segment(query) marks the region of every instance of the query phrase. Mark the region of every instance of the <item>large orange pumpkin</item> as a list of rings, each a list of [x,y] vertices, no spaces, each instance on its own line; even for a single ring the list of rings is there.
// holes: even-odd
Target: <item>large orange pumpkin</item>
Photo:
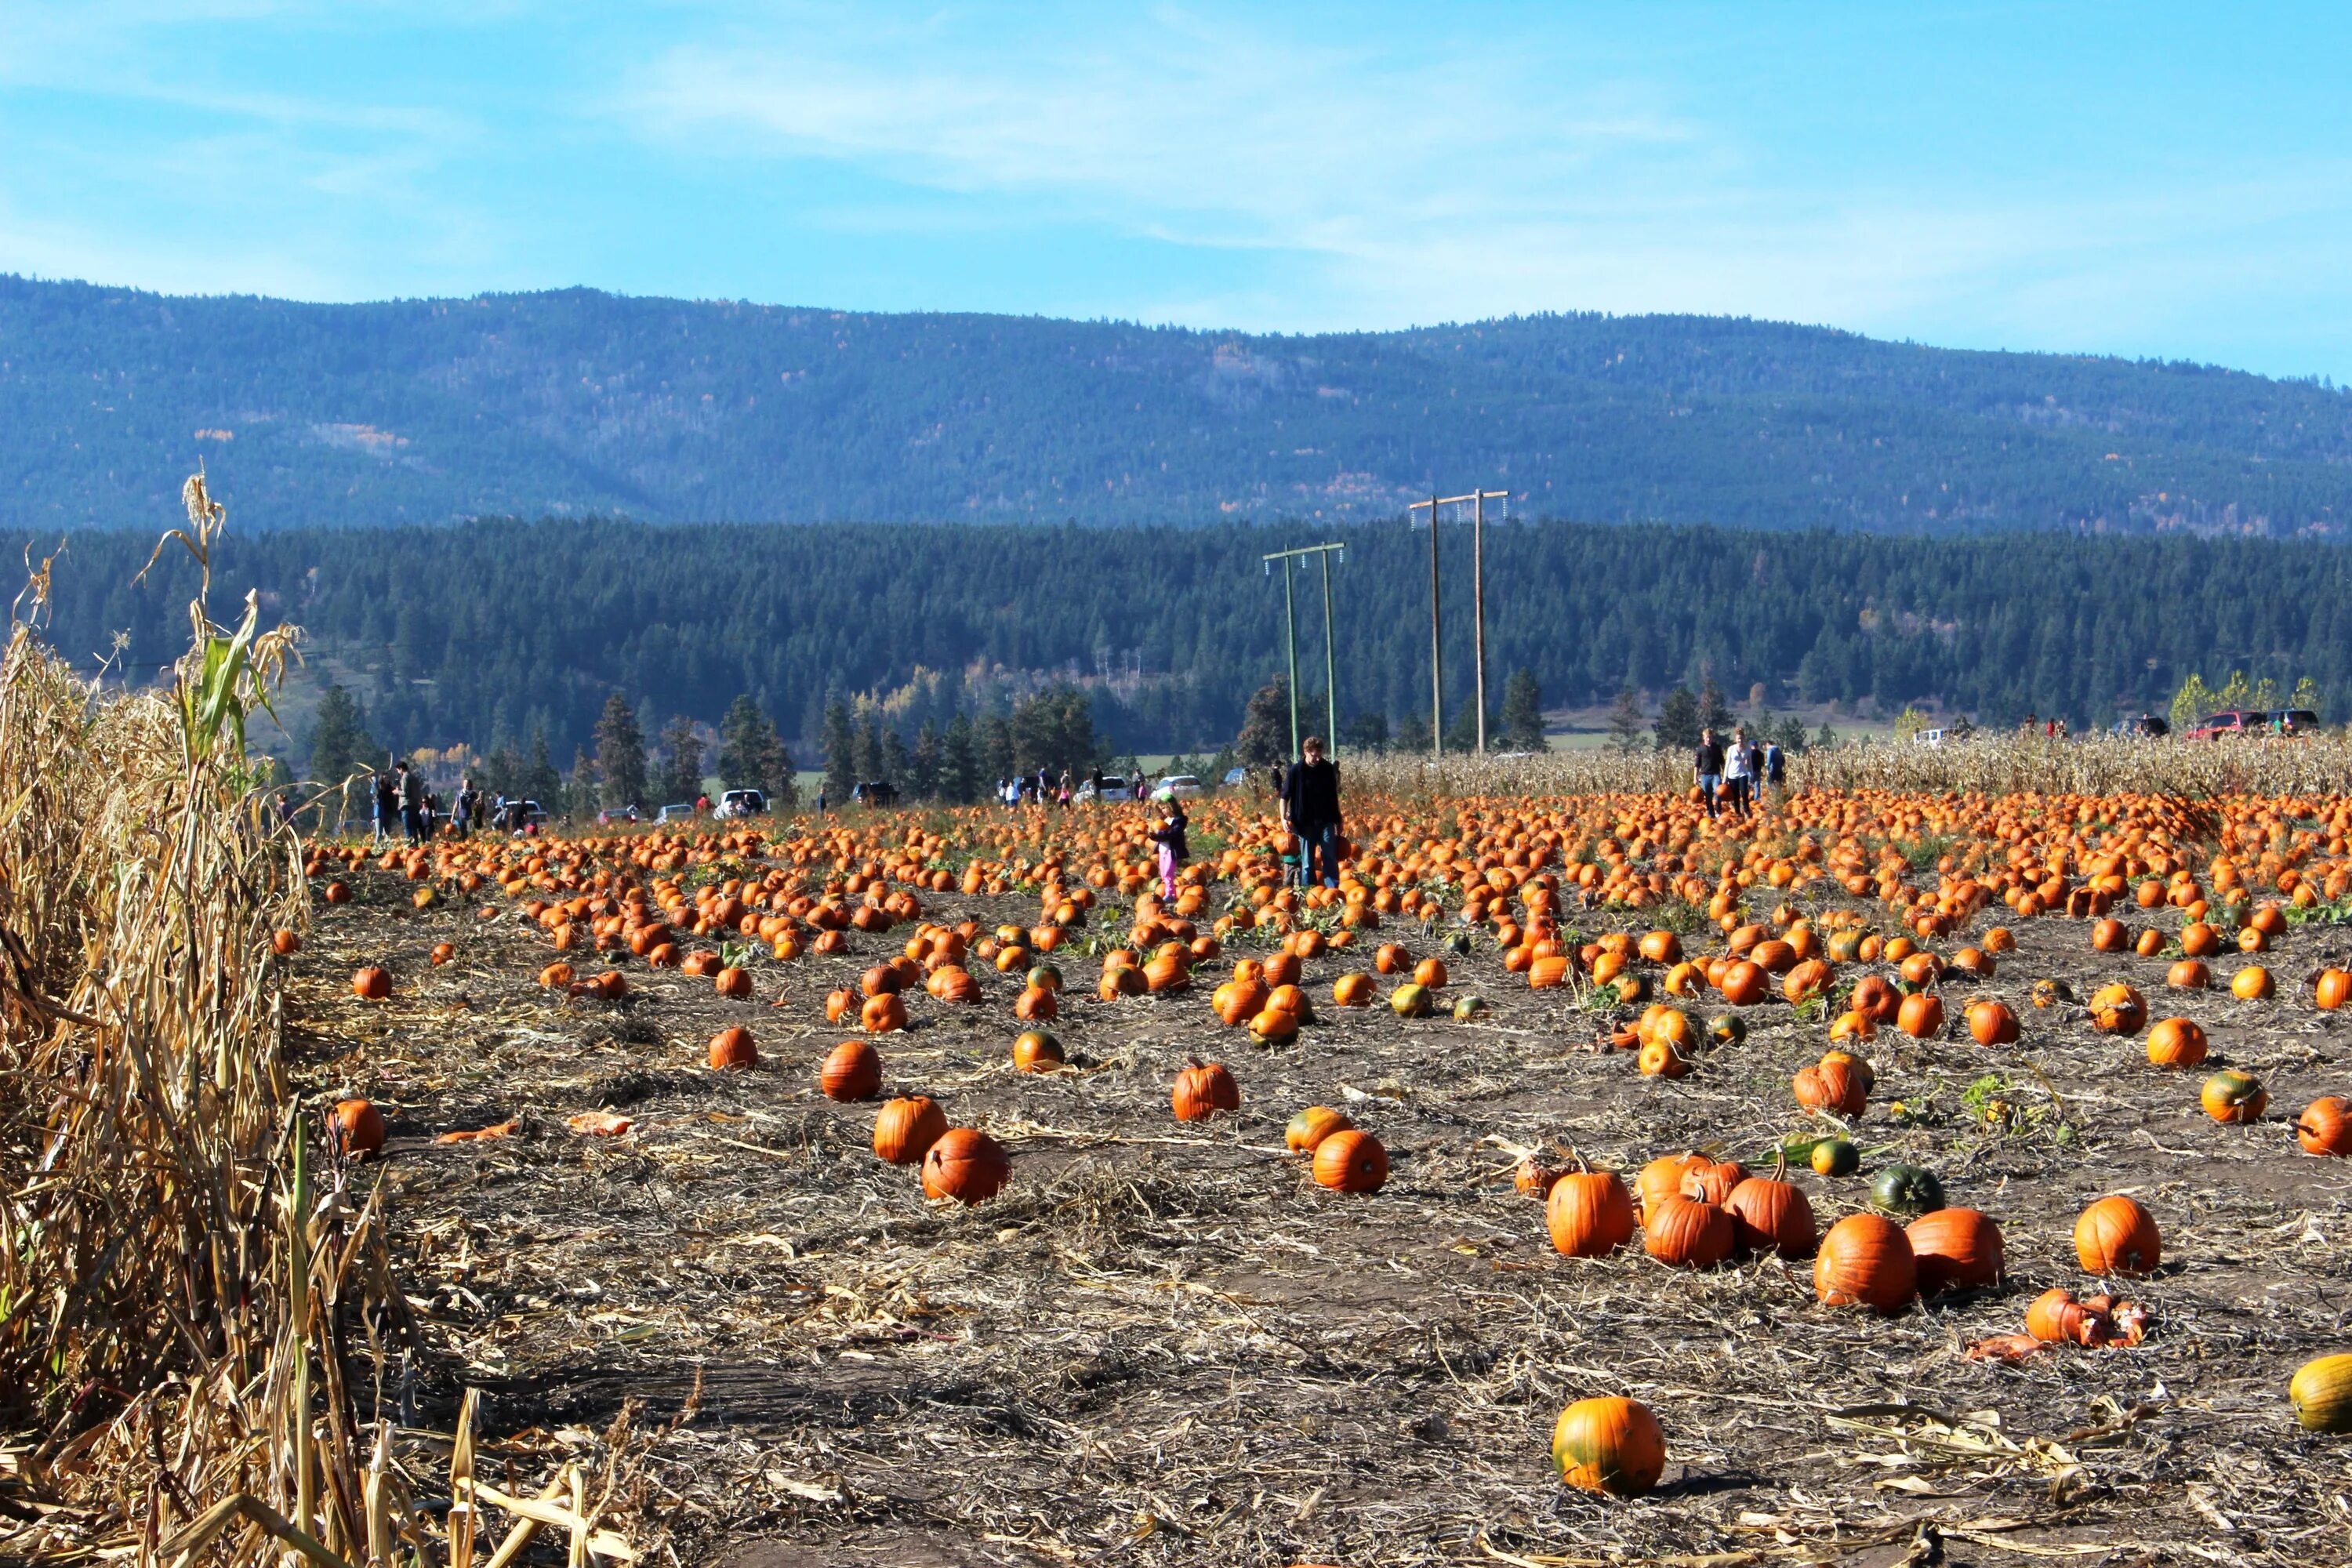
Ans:
[[[976,1204],[998,1193],[1010,1179],[1010,1162],[1003,1147],[986,1134],[972,1129],[952,1128],[940,1134],[922,1156],[921,1168],[925,1196]]]
[[[1175,1119],[1187,1121],[1205,1120],[1220,1112],[1238,1110],[1241,1101],[1238,1088],[1228,1068],[1220,1062],[1190,1065],[1178,1073],[1171,1098]]]
[[[870,1098],[879,1088],[881,1070],[880,1058],[870,1044],[863,1040],[843,1041],[829,1053],[820,1068],[820,1087],[827,1098],[839,1101],[854,1101]]]
[[[877,1114],[872,1147],[879,1157],[894,1164],[919,1163],[932,1144],[949,1130],[943,1110],[929,1096],[913,1096],[888,1100]]]
[[[1807,1194],[1792,1184],[1773,1178],[1749,1176],[1732,1188],[1723,1205],[1734,1222],[1736,1245],[1744,1252],[1773,1251],[1784,1258],[1796,1259],[1811,1255],[1819,1244],[1815,1218]]]
[[[1866,1305],[1885,1313],[1898,1310],[1916,1290],[1916,1263],[1905,1230],[1883,1215],[1865,1213],[1850,1215],[1834,1225],[1821,1244],[1814,1266],[1817,1297],[1827,1305]]]
[[[2081,1267],[2093,1275],[2143,1275],[2156,1269],[2161,1259],[2160,1237],[2154,1218],[2135,1199],[2120,1194],[2100,1198],[2086,1207],[2077,1218],[2074,1237]]]
[[[1547,1200],[1546,1216],[1548,1229],[1555,1249],[1567,1256],[1590,1258],[1608,1256],[1631,1238],[1636,1225],[1631,1195],[1622,1179],[1613,1172],[1578,1172],[1566,1173],[1553,1184]]]
[[[1315,1148],[1312,1170],[1315,1181],[1327,1189],[1349,1193],[1367,1193],[1379,1190],[1389,1174],[1389,1163],[1384,1146],[1371,1134],[1351,1127],[1325,1136]]]
[[[713,1036],[708,1044],[707,1061],[711,1068],[720,1070],[742,1069],[754,1066],[759,1058],[755,1041],[750,1030],[739,1026],[723,1029]]]
[[[1905,1229],[1915,1258],[1918,1289],[1922,1294],[1931,1296],[1948,1289],[1978,1289],[1998,1283],[2004,1268],[2003,1240],[1997,1223],[1979,1211],[1965,1208],[1944,1208],[1921,1215]]]
[[[1707,1268],[1721,1263],[1730,1255],[1737,1236],[1730,1215],[1717,1206],[1675,1194],[1652,1205],[1643,1224],[1644,1246],[1651,1257],[1677,1267]]]
[[[1621,1497],[1638,1496],[1654,1489],[1664,1471],[1665,1453],[1663,1435],[1653,1414],[1638,1401],[1620,1397],[1599,1397],[1578,1400],[1564,1410],[1555,1425],[1551,1454],[1563,1481],[1577,1489]]]
[[[2295,1128],[2298,1143],[2305,1152],[2316,1155],[2341,1157],[2352,1152],[2352,1102],[2340,1096],[2326,1096],[2313,1101],[2298,1118]]]

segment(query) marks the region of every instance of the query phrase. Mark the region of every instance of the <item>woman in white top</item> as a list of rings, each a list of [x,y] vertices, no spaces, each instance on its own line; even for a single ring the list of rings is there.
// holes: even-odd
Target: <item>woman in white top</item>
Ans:
[[[1754,784],[1750,762],[1750,748],[1743,729],[1735,729],[1730,746],[1726,751],[1726,781],[1732,808],[1741,816],[1748,816]]]

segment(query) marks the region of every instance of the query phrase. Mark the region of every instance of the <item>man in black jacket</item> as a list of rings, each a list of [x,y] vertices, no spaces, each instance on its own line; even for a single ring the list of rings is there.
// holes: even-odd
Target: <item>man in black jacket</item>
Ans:
[[[1319,878],[1325,887],[1338,888],[1338,845],[1341,826],[1337,764],[1324,758],[1322,739],[1310,736],[1302,744],[1303,760],[1290,768],[1282,791],[1283,816],[1287,827],[1301,840],[1300,865],[1310,883]]]
[[[1713,729],[1704,730],[1695,754],[1695,779],[1701,790],[1707,816],[1715,818],[1718,809],[1718,795],[1723,781],[1726,765],[1725,752]]]

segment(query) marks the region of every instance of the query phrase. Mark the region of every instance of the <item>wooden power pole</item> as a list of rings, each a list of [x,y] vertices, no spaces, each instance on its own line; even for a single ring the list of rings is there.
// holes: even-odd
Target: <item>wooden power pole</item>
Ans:
[[[1507,491],[1483,489],[1452,497],[1431,496],[1428,500],[1410,503],[1408,513],[1428,509],[1431,527],[1431,591],[1433,692],[1432,715],[1433,754],[1443,757],[1443,702],[1441,589],[1437,530],[1439,507],[1469,502],[1473,508],[1474,542],[1474,640],[1477,752],[1486,751],[1486,670],[1483,580],[1483,505],[1485,499],[1507,497]]]

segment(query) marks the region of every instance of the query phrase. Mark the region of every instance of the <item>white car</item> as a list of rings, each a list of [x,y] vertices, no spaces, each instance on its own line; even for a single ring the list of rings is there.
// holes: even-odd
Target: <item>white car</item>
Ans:
[[[1079,784],[1074,794],[1074,803],[1087,804],[1104,798],[1118,800],[1127,798],[1131,793],[1129,782],[1122,775],[1107,774],[1102,777],[1099,792],[1094,780],[1089,779]]]
[[[1947,741],[1947,731],[1941,728],[1919,731],[1914,737],[1914,744],[1934,748],[1942,746]]]
[[[695,815],[693,806],[688,804],[676,804],[661,806],[656,814],[655,820],[656,826],[666,826],[672,823],[690,819]]]
[[[1202,795],[1204,790],[1199,780],[1192,775],[1173,775],[1160,781],[1151,793],[1151,799],[1156,800],[1191,798]]]
[[[755,788],[742,788],[725,791],[714,813],[718,818],[730,819],[768,813],[768,803],[763,792]]]

